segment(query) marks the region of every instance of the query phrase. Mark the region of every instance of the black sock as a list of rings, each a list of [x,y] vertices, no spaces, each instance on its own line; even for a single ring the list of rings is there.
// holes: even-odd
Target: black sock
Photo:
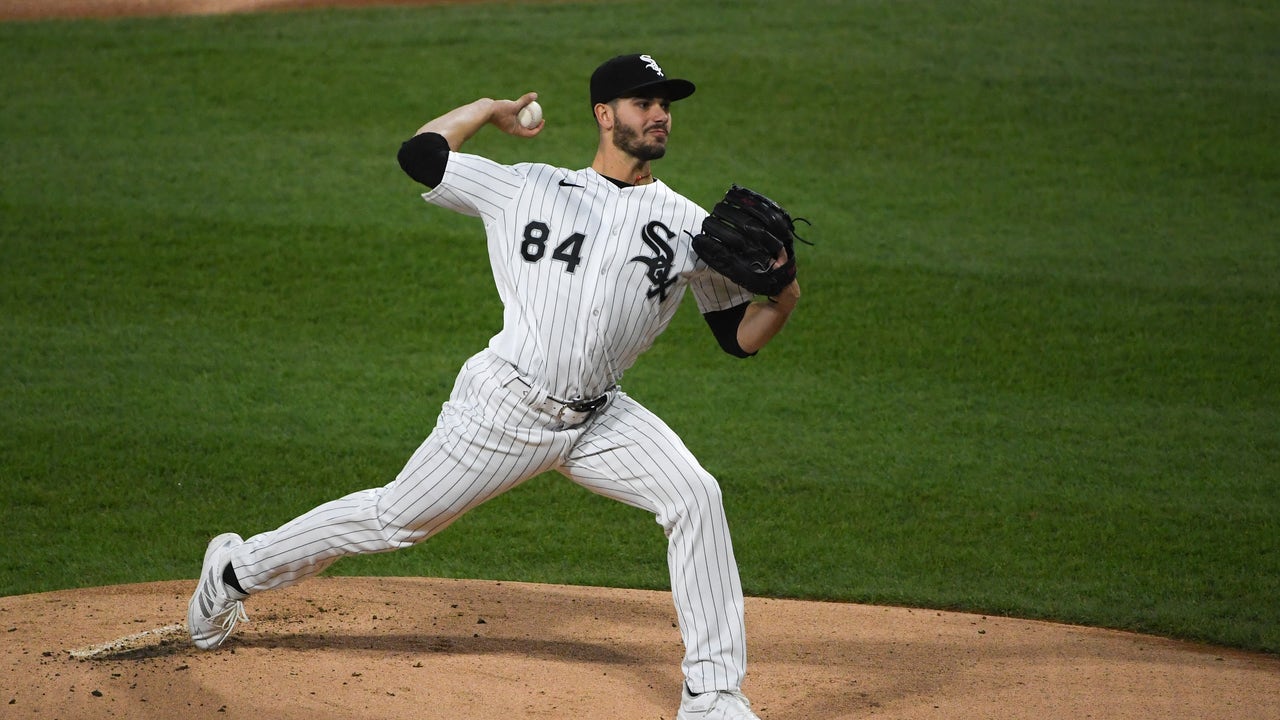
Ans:
[[[244,590],[239,583],[238,579],[235,574],[230,563],[228,563],[223,572],[222,577],[224,583],[241,594],[246,595],[248,594]]]

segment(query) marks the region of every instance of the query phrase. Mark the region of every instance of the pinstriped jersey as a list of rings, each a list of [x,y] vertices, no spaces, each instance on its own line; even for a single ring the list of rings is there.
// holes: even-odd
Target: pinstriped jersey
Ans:
[[[490,340],[489,347],[552,397],[568,400],[596,397],[608,390],[668,326],[687,288],[691,288],[700,312],[728,309],[752,299],[748,292],[706,267],[691,249],[691,236],[699,231],[707,212],[660,181],[622,189],[590,168],[575,171],[536,163],[505,165],[471,154],[451,151],[442,183],[422,196],[426,202],[483,219],[492,272],[504,310],[503,329]]]

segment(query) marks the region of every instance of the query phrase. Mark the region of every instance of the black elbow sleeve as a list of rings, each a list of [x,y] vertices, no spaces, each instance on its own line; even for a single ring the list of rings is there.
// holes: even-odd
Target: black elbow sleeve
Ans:
[[[749,304],[748,302],[723,310],[705,313],[703,316],[722,349],[727,353],[740,358],[753,357],[756,353],[748,353],[738,344],[737,332]]]
[[[442,181],[448,160],[450,149],[444,137],[436,133],[430,132],[414,136],[401,145],[397,158],[402,169],[409,177],[430,188],[438,186]]]

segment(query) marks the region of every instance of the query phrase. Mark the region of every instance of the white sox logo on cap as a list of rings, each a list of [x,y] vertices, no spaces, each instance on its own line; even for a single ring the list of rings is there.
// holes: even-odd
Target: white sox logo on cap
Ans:
[[[651,69],[660,77],[665,77],[665,76],[661,68],[655,60],[649,54],[643,54],[638,57],[639,59],[645,62],[647,67]]]

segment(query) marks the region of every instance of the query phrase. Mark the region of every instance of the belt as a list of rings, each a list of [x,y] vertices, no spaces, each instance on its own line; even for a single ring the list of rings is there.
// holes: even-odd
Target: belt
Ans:
[[[567,427],[579,425],[585,422],[598,410],[606,405],[611,399],[617,388],[615,384],[604,393],[594,398],[568,401],[548,396],[541,403],[531,404],[534,409],[548,414]],[[513,381],[524,387],[528,392],[533,389],[531,385],[518,375]]]

